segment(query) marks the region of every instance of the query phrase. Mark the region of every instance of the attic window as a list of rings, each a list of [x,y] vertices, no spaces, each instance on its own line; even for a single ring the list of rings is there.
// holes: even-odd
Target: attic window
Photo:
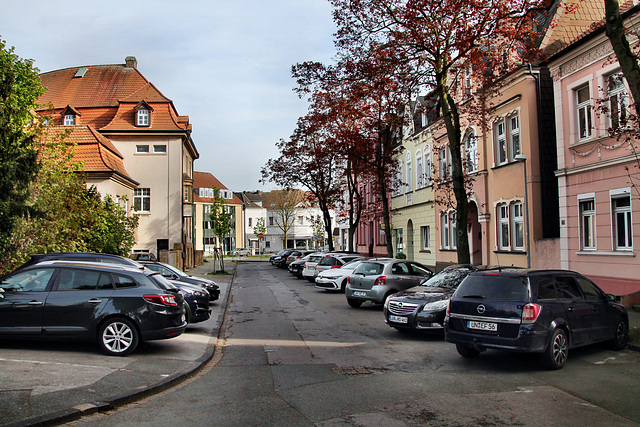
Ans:
[[[80,78],[84,77],[84,76],[88,70],[88,68],[80,68],[76,73],[74,76],[74,78]]]
[[[145,109],[139,109],[136,114],[136,122],[137,126],[149,126],[149,110]]]
[[[71,114],[67,114],[65,115],[64,116],[64,126],[71,126],[75,125],[75,115]]]

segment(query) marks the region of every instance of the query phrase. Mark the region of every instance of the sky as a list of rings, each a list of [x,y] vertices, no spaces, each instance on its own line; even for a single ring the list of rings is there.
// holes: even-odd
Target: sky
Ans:
[[[184,1],[147,0],[125,1],[120,0],[64,2],[0,0],[0,36],[20,57],[34,60],[34,65],[42,72],[78,66],[106,64],[123,64],[126,56],[136,56],[138,70],[166,96],[172,100],[179,114],[188,116],[193,127],[192,137],[200,155],[194,166],[195,170],[212,174],[233,191],[272,190],[276,185],[260,183],[260,171],[269,159],[279,156],[275,144],[293,133],[297,119],[306,113],[309,104],[292,92],[296,82],[291,78],[291,65],[306,61],[331,62],[334,55],[333,35],[335,31],[329,0],[218,0]]]

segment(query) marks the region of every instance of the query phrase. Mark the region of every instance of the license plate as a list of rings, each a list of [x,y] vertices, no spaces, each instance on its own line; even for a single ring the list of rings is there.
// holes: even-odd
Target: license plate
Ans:
[[[402,323],[404,324],[408,323],[408,318],[406,317],[393,315],[389,315],[389,321],[397,323]]]
[[[367,293],[362,291],[354,291],[353,294],[353,296],[366,297],[367,295]]]
[[[497,331],[499,326],[495,323],[480,322],[474,321],[468,321],[467,325],[468,329],[472,329],[490,331]]]

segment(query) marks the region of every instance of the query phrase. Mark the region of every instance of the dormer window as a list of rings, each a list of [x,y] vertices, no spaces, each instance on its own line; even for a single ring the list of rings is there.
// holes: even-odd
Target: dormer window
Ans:
[[[153,109],[144,101],[142,101],[134,108],[135,112],[135,125],[138,127],[149,127],[151,120],[150,116]]]
[[[71,106],[67,105],[60,114],[62,117],[62,122],[64,126],[72,126],[76,125],[78,121],[76,117],[81,116],[81,113]]]
[[[137,126],[149,126],[149,110],[143,109],[137,111]]]

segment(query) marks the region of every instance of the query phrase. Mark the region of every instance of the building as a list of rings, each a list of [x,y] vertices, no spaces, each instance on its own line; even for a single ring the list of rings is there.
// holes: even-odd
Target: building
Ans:
[[[244,245],[244,220],[243,203],[234,193],[225,186],[211,173],[195,171],[194,176],[194,184],[193,197],[195,209],[195,220],[196,228],[195,232],[196,250],[203,250],[205,255],[212,255],[216,247],[221,249],[224,255]],[[220,238],[214,235],[210,218],[214,201],[214,189],[218,190],[220,195],[226,202],[225,208],[232,214],[232,226],[228,235]]]
[[[235,196],[241,200],[243,204],[244,214],[244,247],[251,249],[255,253],[263,252],[265,248],[265,236],[260,237],[256,232],[255,228],[261,221],[266,231],[267,211],[263,206],[263,192],[259,191],[249,192],[250,191],[236,192]]]
[[[103,194],[126,195],[132,203],[133,210],[139,219],[134,252],[149,252],[158,254],[162,250],[176,249],[180,252],[184,267],[189,268],[194,264],[194,210],[192,198],[193,176],[193,162],[200,156],[191,137],[192,128],[188,116],[180,115],[171,100],[164,95],[138,71],[136,57],[127,57],[124,64],[82,66],[42,73],[41,80],[47,91],[38,101],[45,106],[38,112],[51,118],[52,134],[69,129],[68,141],[78,142],[75,158],[84,162],[84,169],[89,179]]]

